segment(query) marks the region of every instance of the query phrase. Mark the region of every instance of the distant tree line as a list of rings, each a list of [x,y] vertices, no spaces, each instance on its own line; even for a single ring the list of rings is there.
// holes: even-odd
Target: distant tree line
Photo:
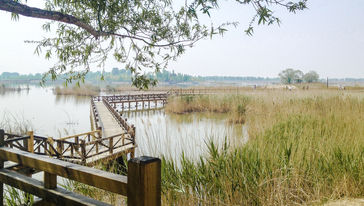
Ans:
[[[279,76],[281,80],[281,82],[285,84],[300,83],[304,82],[309,83],[318,82],[319,80],[319,76],[317,72],[315,71],[310,71],[306,73],[304,73],[300,70],[296,70],[291,68],[288,68],[279,73]]]
[[[259,82],[257,81],[266,82],[276,82],[280,79],[282,83],[288,84],[306,82],[310,83],[319,81],[319,75],[314,71],[303,73],[302,71],[289,68],[279,73],[279,78],[266,78],[262,77],[242,76],[196,76],[179,73],[173,71],[169,71],[164,69],[157,73],[151,72],[143,74],[147,77],[156,79],[160,82],[164,82],[173,84],[177,83],[190,82],[215,81],[246,81]],[[94,82],[100,82],[100,78],[108,82],[124,82],[131,83],[132,75],[130,71],[125,69],[114,68],[109,72],[96,71],[94,72],[89,71],[85,77],[85,81]],[[44,75],[40,73],[30,74],[20,74],[16,72],[4,72],[0,74],[0,80],[41,80]],[[333,79],[331,80],[344,81],[348,81],[352,82],[359,81],[363,83],[364,79],[346,78],[344,79]],[[60,75],[59,79],[63,78]]]
[[[16,72],[3,72],[0,76],[0,80],[39,80],[41,79],[43,75],[39,73],[33,74],[20,74]]]
[[[155,73],[155,72],[144,73],[143,75],[146,77],[156,79],[160,82],[164,82],[173,84],[176,83],[190,82],[213,81],[277,81],[280,79],[276,78],[253,77],[249,76],[248,77],[238,76],[195,76],[186,74],[178,73],[174,71],[169,71],[164,69],[159,72]],[[124,82],[131,83],[132,75],[131,71],[126,69],[112,68],[113,69],[109,72],[96,71],[94,72],[91,71],[87,73],[85,77],[85,81],[94,82],[100,82],[101,79],[107,82]],[[3,72],[0,76],[0,80],[41,80],[44,75],[39,73],[33,74],[20,74],[16,72]],[[63,79],[62,74],[58,79]]]

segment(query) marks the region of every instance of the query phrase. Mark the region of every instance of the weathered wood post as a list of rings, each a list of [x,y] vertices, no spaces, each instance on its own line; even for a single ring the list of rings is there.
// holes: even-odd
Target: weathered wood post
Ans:
[[[5,146],[5,142],[4,138],[5,138],[4,130],[1,129],[0,132],[0,147],[4,147]],[[3,184],[1,181],[0,186],[0,206],[3,206]],[[4,167],[4,162],[1,158],[0,160],[0,169],[3,169]]]
[[[47,189],[55,189],[57,186],[57,175],[46,172],[44,172],[44,187]],[[57,206],[55,205],[57,204],[50,202],[49,202],[45,200],[43,200],[41,205]]]
[[[127,177],[128,179],[127,198],[128,206],[161,206],[161,160],[157,158],[144,156],[128,160],[128,173]]]
[[[80,137],[76,136],[74,138],[75,145],[76,143],[75,151],[78,151],[79,147],[78,144],[79,146],[79,138]]]
[[[112,154],[113,152],[113,137],[110,137],[109,140],[109,153]]]
[[[84,164],[86,164],[86,149],[85,140],[80,140],[81,144],[80,142],[81,152],[81,162]]]
[[[62,157],[63,149],[63,142],[61,141],[57,141],[57,152],[59,153],[59,157]]]
[[[34,153],[34,136],[33,131],[29,131],[27,134],[29,137],[27,147],[28,152],[33,153]]]

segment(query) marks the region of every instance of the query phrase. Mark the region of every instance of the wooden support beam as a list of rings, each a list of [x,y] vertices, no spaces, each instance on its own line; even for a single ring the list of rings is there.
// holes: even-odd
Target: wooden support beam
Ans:
[[[161,160],[157,158],[143,156],[141,157],[132,159],[128,161],[128,206],[161,206]]]
[[[0,160],[7,160],[11,161],[33,168],[54,174],[60,176],[83,183],[118,194],[125,195],[127,194],[127,177],[118,175],[87,167],[70,163],[63,161],[22,151],[5,147],[1,147],[0,150]]]
[[[30,193],[37,196],[41,198],[47,202],[51,202],[57,205],[99,205],[108,205],[108,204],[74,193],[61,188],[49,189],[45,188],[42,182],[26,176],[20,174],[16,172],[5,169],[0,169],[0,181],[13,187],[20,189],[25,192]]]

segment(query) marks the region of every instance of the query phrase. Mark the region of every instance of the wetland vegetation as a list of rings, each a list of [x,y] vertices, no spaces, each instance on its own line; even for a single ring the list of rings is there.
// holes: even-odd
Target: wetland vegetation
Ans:
[[[359,87],[347,88],[346,90],[326,89],[322,86],[312,87],[308,90],[303,90],[298,86],[296,90],[266,89],[242,89],[235,93],[227,93],[197,95],[175,96],[170,98],[164,112],[144,113],[135,113],[125,114],[132,122],[137,124],[137,137],[141,143],[139,154],[152,154],[162,158],[162,200],[164,205],[266,205],[321,204],[332,200],[363,197],[364,193],[364,107],[364,90]],[[123,198],[76,183],[68,183],[67,187],[75,191],[116,204],[126,201]],[[23,132],[29,130],[26,120],[9,126],[10,120],[3,122],[0,126],[15,131]],[[241,133],[218,132],[230,126],[246,128],[249,139],[241,142],[246,137]],[[118,173],[125,174],[125,168],[101,165],[100,168]],[[192,132],[199,130],[203,124],[209,132]],[[161,126],[165,117],[165,126],[154,127],[153,121]],[[180,136],[175,136],[185,130],[192,131]],[[205,149],[195,146],[198,142],[205,145]],[[217,119],[219,123],[210,122],[205,119]],[[161,150],[171,146],[162,153],[154,150]],[[176,150],[176,144],[185,146]],[[180,143],[177,139],[187,139]],[[197,152],[193,150],[205,150],[205,152]],[[180,125],[169,129],[174,124]],[[176,140],[165,141],[172,138]],[[150,145],[149,149],[144,145]],[[164,139],[159,139],[162,135]]]
[[[200,161],[192,161],[182,155],[180,162],[181,167],[177,167],[175,162],[163,160],[163,199],[166,204],[209,205],[274,205],[319,204],[334,199],[364,197],[364,183],[364,109],[364,96],[362,92],[343,92],[324,90],[291,92],[285,91],[263,91],[233,96],[228,95],[204,97],[196,97],[189,101],[187,97],[178,97],[172,100],[174,106],[168,105],[167,111],[175,110],[176,105],[189,107],[190,103],[194,101],[196,105],[202,104],[206,111],[218,112],[223,111],[235,111],[222,108],[232,108],[225,105],[226,98],[232,98],[237,102],[242,99],[249,99],[245,103],[244,119],[249,128],[249,141],[241,146],[225,144],[216,146],[213,142],[208,143],[209,156],[201,156]],[[211,103],[216,101],[222,104]]]

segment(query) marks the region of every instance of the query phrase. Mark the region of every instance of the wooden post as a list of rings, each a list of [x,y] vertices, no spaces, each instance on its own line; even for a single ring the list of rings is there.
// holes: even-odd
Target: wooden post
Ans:
[[[57,186],[57,175],[46,172],[44,172],[44,187],[48,189],[55,189]]]
[[[63,150],[62,146],[63,146],[61,141],[57,141],[57,152],[59,153],[59,157],[61,157],[63,152],[62,150]]]
[[[5,143],[4,137],[5,138],[4,130],[1,129],[0,132],[0,147],[4,147]],[[4,185],[1,181],[0,186],[0,206],[3,206],[3,185]],[[4,167],[4,162],[1,158],[0,160],[0,169],[3,169]]]
[[[71,157],[74,157],[74,145],[72,144],[70,145],[71,151]]]
[[[57,188],[57,175],[46,172],[44,172],[44,187],[47,189],[53,189]],[[43,200],[41,205],[57,206],[55,205],[57,204],[50,202],[49,202],[45,200]]]
[[[27,148],[28,152],[33,153],[34,153],[34,136],[33,131],[29,131],[28,134],[28,135],[30,138],[28,139],[28,143]]]
[[[136,158],[128,160],[128,176],[127,174],[128,181],[127,200],[128,206],[161,206],[161,160],[157,158],[143,156]]]
[[[81,144],[80,142],[81,152],[81,156],[82,154],[81,159],[81,161],[84,165],[86,162],[86,147],[85,142],[84,140],[80,140]]]
[[[113,152],[113,138],[111,138],[113,137],[109,138],[109,153],[112,154]]]
[[[79,142],[79,138],[77,135],[74,139],[74,141],[77,146],[75,148],[76,151],[78,151],[79,146],[78,148]]]
[[[96,140],[95,145],[96,154],[100,153],[99,152],[99,148],[98,143],[100,141]]]

